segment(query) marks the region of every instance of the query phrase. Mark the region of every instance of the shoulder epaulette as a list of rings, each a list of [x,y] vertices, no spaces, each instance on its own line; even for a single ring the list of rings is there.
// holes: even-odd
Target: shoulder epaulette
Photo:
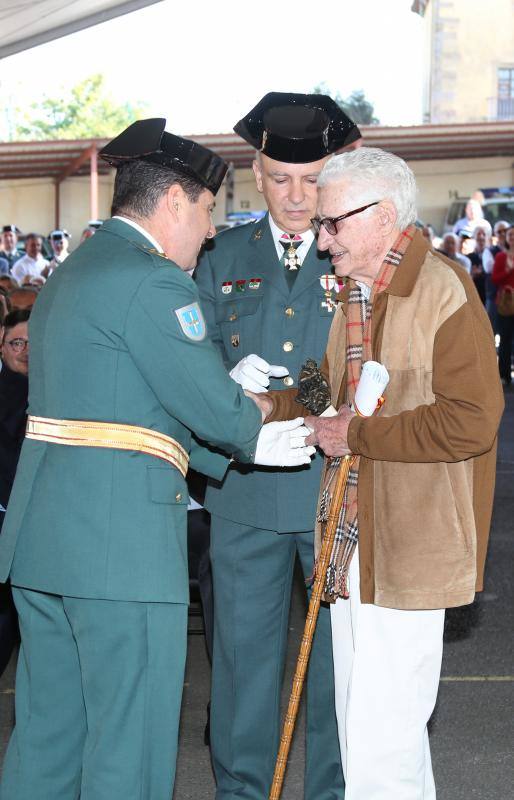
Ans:
[[[142,251],[147,253],[150,255],[157,256],[171,263],[173,263],[164,253],[149,245],[145,245],[139,242],[131,241],[133,245]]]

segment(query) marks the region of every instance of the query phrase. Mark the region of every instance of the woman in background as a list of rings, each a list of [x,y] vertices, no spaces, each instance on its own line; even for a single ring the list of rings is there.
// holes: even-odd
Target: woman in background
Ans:
[[[514,226],[509,226],[506,235],[506,243],[508,250],[500,252],[496,255],[492,272],[492,280],[498,291],[495,299],[498,305],[500,290],[505,288],[510,289],[514,292]],[[498,313],[498,330],[500,337],[500,341],[498,354],[499,358],[499,370],[501,379],[504,386],[510,386],[511,379],[512,340],[514,332],[514,315],[506,316]]]

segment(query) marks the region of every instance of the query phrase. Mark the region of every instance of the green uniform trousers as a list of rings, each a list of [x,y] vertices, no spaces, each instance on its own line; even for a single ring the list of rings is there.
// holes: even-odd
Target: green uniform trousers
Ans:
[[[173,789],[187,637],[187,605],[177,604],[109,601],[66,597],[13,587],[14,600],[19,614],[22,643],[19,656],[16,684],[16,724],[5,760],[0,795],[1,800],[78,800],[139,800],[170,800]]]
[[[280,733],[280,699],[283,680],[292,581],[295,558],[298,552],[305,576],[311,576],[313,567],[313,532],[282,534],[246,526],[211,515],[211,553],[214,587],[215,618],[211,710],[211,749],[217,784],[216,800],[267,800],[272,779]],[[308,800],[342,800],[344,793],[335,710],[330,615],[329,608],[321,607],[311,658],[307,689],[307,724],[304,797]]]

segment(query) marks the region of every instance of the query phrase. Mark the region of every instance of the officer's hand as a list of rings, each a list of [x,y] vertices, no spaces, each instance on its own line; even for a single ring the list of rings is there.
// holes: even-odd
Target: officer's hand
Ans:
[[[256,354],[250,354],[239,361],[237,365],[229,372],[231,378],[245,389],[249,390],[255,393],[262,393],[267,391],[270,377],[283,377],[289,374],[286,367],[275,365],[271,365]]]
[[[305,445],[305,440],[310,432],[303,424],[303,418],[297,418],[293,420],[274,422],[263,425],[257,441],[255,460],[254,463],[259,465],[283,467],[292,467],[310,463],[311,457],[315,452],[315,447]]]

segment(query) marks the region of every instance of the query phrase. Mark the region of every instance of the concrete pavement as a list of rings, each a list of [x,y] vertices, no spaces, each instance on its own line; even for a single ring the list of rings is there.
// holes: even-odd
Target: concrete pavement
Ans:
[[[501,429],[493,525],[486,574],[485,590],[471,606],[447,612],[444,656],[438,703],[431,721],[431,745],[439,800],[510,800],[514,795],[514,658],[513,635],[514,583],[513,579],[514,489],[514,391],[506,394],[507,406]],[[210,674],[202,636],[191,632],[185,683],[175,800],[208,800],[215,795],[208,749],[202,744],[206,705],[208,700]],[[288,652],[287,675],[283,696],[286,704],[305,614],[305,607],[301,579],[297,576],[290,620],[291,633]],[[283,800],[299,800],[303,795],[303,736],[304,722],[301,712],[285,783]],[[14,658],[0,681],[0,754],[2,758],[13,721]],[[191,616],[190,629],[198,629],[199,619]]]

